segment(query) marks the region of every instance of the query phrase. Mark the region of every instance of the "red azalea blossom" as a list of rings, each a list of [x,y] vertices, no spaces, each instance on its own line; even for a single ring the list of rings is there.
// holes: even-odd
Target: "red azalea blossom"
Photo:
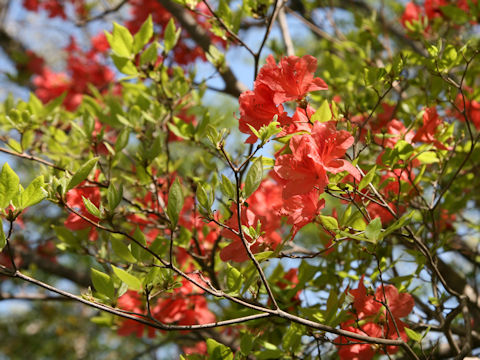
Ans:
[[[411,23],[413,21],[421,21],[422,11],[421,7],[416,4],[412,2],[409,2],[406,6],[403,14],[401,18],[401,22],[404,27],[407,28],[407,23]]]
[[[231,243],[220,251],[220,258],[224,261],[230,260],[236,262],[242,262],[248,260],[248,254],[242,241],[238,235],[227,229],[223,229],[220,235],[233,241]],[[265,249],[275,249],[277,245],[281,242],[281,237],[276,231],[270,231],[261,236],[251,245],[250,249],[253,253],[257,253]],[[263,217],[255,214],[254,212],[247,208],[242,210],[241,220],[243,225],[256,228],[258,221],[262,224],[268,224]],[[231,218],[224,224],[238,232],[238,224],[236,207],[233,205]],[[244,237],[250,244],[254,240],[244,232]]]
[[[99,220],[98,218],[88,212],[83,202],[82,197],[89,199],[95,206],[99,207],[101,198],[100,197],[100,192],[98,187],[86,187],[84,182],[77,187],[67,192],[66,199],[66,204],[87,218],[95,222]],[[93,227],[90,223],[74,213],[70,213],[64,223],[64,226],[71,230],[81,230],[86,228]]]
[[[437,149],[446,150],[451,150],[436,139],[435,136],[439,129],[443,124],[443,120],[439,117],[437,112],[435,108],[426,108],[423,117],[423,126],[417,131],[416,135],[412,138],[412,142],[419,142],[430,143],[434,145]]]
[[[316,186],[322,193],[324,188],[329,182],[327,172],[336,174],[347,170],[355,179],[360,180],[360,175],[357,169],[347,161],[342,159],[346,151],[354,142],[353,136],[348,132],[343,130],[337,131],[335,122],[332,121],[323,123],[317,122],[313,126],[311,134],[299,135],[292,137],[290,141],[290,147],[292,154],[279,156],[276,160],[274,170],[277,176],[284,182],[283,197],[286,199],[292,196],[297,195],[305,194],[309,192]]]
[[[465,122],[465,117],[466,116],[469,121],[474,125],[477,130],[480,130],[480,102],[475,100],[470,100],[465,97],[465,98],[460,94],[458,94],[455,103],[459,111],[463,112],[466,108],[465,115],[456,111],[454,112],[460,121]]]
[[[381,338],[394,339],[400,338],[404,341],[408,340],[405,330],[406,325],[399,319],[408,316],[414,307],[414,301],[412,296],[407,293],[399,293],[397,289],[393,285],[379,286],[376,290],[375,295],[368,294],[363,283],[364,275],[360,280],[358,288],[350,291],[354,298],[353,307],[355,311],[354,315],[357,321],[349,320],[341,324],[342,329],[364,335]],[[350,339],[340,336],[335,342],[339,351],[340,360],[354,359],[365,360],[370,360],[377,352],[374,348],[375,345],[362,343],[354,344],[360,340]],[[398,347],[392,346],[386,346],[387,353],[394,354],[398,349]],[[385,303],[390,311],[383,308]]]
[[[287,217],[287,223],[293,225],[292,230],[292,240],[300,229],[313,221],[314,218],[319,214],[321,209],[323,209],[325,205],[325,199],[320,200],[319,197],[320,191],[315,189],[314,189],[307,193],[299,195],[294,195],[284,200],[282,207],[279,213]]]
[[[424,4],[426,16],[431,20],[431,19],[444,16],[443,12],[441,11],[441,7],[448,5],[448,2],[445,0],[425,0]]]
[[[299,100],[303,99],[308,92],[320,90],[327,90],[329,86],[320,78],[314,78],[314,73],[317,67],[317,60],[312,56],[306,55],[301,58],[294,56],[283,57],[277,65],[272,55],[269,55],[264,66],[260,70],[255,83],[255,88],[263,84],[270,88],[274,92],[273,101],[276,105],[288,101]]]
[[[389,135],[384,137],[384,134],[376,134],[374,139],[376,143],[383,146],[383,147],[394,148],[396,144],[399,140],[404,140],[411,144],[415,134],[413,131],[408,131],[408,133],[404,123],[396,119],[394,119],[386,124],[386,130],[385,135]]]
[[[246,143],[255,143],[257,138],[250,129],[248,125],[249,125],[258,130],[263,126],[269,124],[276,114],[280,118],[286,117],[286,113],[284,110],[282,105],[276,105],[273,101],[273,91],[266,85],[261,84],[256,86],[254,91],[247,91],[242,93],[239,98],[240,111],[239,128],[240,131],[251,136],[246,141]]]
[[[292,117],[283,117],[279,118],[280,125],[283,127],[282,131],[276,136],[280,137],[304,131],[305,132],[311,132],[312,128],[310,121],[311,116],[314,114],[315,110],[308,104],[306,109],[297,107],[295,112]]]
[[[102,53],[107,51],[111,48],[107,40],[106,35],[102,32],[92,37],[90,41],[91,41],[92,49],[96,51],[97,52]]]

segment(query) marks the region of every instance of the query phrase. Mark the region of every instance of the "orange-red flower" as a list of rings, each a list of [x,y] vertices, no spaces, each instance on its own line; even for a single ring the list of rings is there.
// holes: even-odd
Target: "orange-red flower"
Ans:
[[[274,169],[276,174],[284,183],[283,196],[285,199],[295,195],[305,194],[316,188],[323,192],[324,187],[329,183],[327,172],[335,174],[345,171],[349,172],[355,179],[360,180],[360,175],[357,169],[350,163],[342,158],[347,150],[354,142],[353,136],[348,132],[343,130],[337,131],[335,122],[328,122],[324,123],[316,122],[313,127],[311,134],[299,135],[292,137],[290,141],[290,148],[293,153],[277,157]]]
[[[263,84],[270,88],[274,92],[273,101],[277,105],[287,101],[299,100],[303,99],[308,92],[320,90],[327,90],[329,86],[319,77],[314,78],[314,73],[317,67],[317,60],[312,56],[306,55],[301,58],[294,56],[290,56],[282,58],[277,66],[272,54],[266,58],[266,63],[261,69],[255,82],[255,88]]]

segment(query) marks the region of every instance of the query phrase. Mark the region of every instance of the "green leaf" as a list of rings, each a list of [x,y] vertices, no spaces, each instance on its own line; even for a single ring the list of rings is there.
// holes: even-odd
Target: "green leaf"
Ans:
[[[95,204],[92,203],[89,199],[82,196],[82,199],[85,206],[88,212],[98,218],[102,217],[101,216],[101,213],[99,209],[97,208]]]
[[[325,228],[329,230],[334,230],[339,229],[338,223],[337,219],[331,216],[326,216],[322,215],[321,214],[320,219]]]
[[[164,49],[165,53],[169,53],[173,48],[176,44],[178,40],[180,35],[181,29],[176,29],[175,24],[174,18],[172,17],[169,21],[165,30],[164,43]]]
[[[208,195],[206,190],[202,184],[200,183],[197,184],[196,196],[198,203],[207,210],[211,209],[210,208],[210,205],[208,199]]]
[[[109,210],[112,211],[119,205],[122,199],[123,193],[123,187],[121,183],[118,190],[117,189],[113,184],[111,181],[107,190],[107,198]]]
[[[3,228],[3,223],[1,219],[0,220],[0,251],[2,251],[6,244],[6,237]]]
[[[133,45],[133,38],[128,29],[125,27],[116,23],[113,24],[114,28],[112,34],[106,34],[108,42],[110,43],[111,48],[117,56],[126,58],[130,58],[133,54],[132,55]]]
[[[365,230],[365,236],[369,239],[375,242],[376,242],[381,239],[381,235],[382,225],[381,221],[379,217],[378,217],[374,219],[367,225],[367,226]]]
[[[261,182],[263,177],[263,170],[262,157],[259,157],[254,161],[247,174],[245,182],[245,197],[247,198],[257,189]]]
[[[136,54],[142,50],[143,48],[149,41],[153,35],[154,32],[153,27],[152,17],[150,13],[147,19],[142,25],[140,29],[135,35],[133,41],[133,52]]]
[[[37,204],[41,201],[47,196],[47,192],[43,189],[44,185],[44,179],[42,175],[33,180],[21,194],[20,193],[18,204],[18,208],[21,209]]]
[[[227,287],[229,292],[232,293],[237,293],[240,289],[242,285],[243,281],[243,277],[240,271],[234,267],[227,263],[227,269],[226,273],[227,277]]]
[[[89,160],[79,168],[70,180],[67,187],[67,191],[74,188],[86,179],[90,173],[97,163],[99,159],[98,157]]]
[[[120,239],[113,236],[112,236],[110,240],[112,248],[116,255],[123,259],[124,260],[130,263],[136,263],[136,259],[132,254],[127,245]]]
[[[256,259],[256,260],[260,262],[267,259],[271,257],[274,252],[275,251],[265,251],[263,252],[262,252],[254,254],[254,256]]]
[[[91,276],[93,284],[97,292],[106,296],[112,300],[115,296],[115,291],[113,281],[110,276],[91,267]]]
[[[427,151],[420,153],[416,158],[423,164],[430,164],[439,162],[439,160],[436,154],[436,152],[432,151]]]
[[[358,186],[358,189],[359,191],[363,189],[371,183],[376,173],[376,164],[361,180]]]
[[[221,185],[222,191],[225,195],[231,199],[235,199],[235,187],[231,181],[224,175],[222,173],[222,181]]]
[[[138,71],[136,67],[132,61],[126,58],[118,56],[119,55],[112,54],[111,57],[113,61],[116,68],[122,73],[128,75],[137,75]]]
[[[0,173],[0,208],[5,208],[9,206],[10,202],[20,191],[19,186],[19,179],[15,172],[11,169],[7,162],[2,166],[2,170]]]
[[[26,130],[23,134],[22,132],[21,141],[21,146],[23,151],[25,152],[32,144],[35,138],[35,132],[32,130]]]
[[[297,351],[301,343],[301,338],[304,332],[304,329],[299,325],[295,323],[291,323],[289,329],[288,329],[283,337],[282,342],[284,348],[290,352],[293,353]]]
[[[120,131],[120,132],[115,143],[115,151],[118,152],[119,152],[127,146],[128,144],[130,134],[130,130],[129,128],[125,128]]]
[[[242,333],[240,341],[240,349],[243,354],[248,356],[250,354],[253,347],[254,339],[253,340],[253,335],[247,332],[243,332],[245,333]]]
[[[312,114],[311,121],[314,122],[318,121],[321,122],[326,122],[331,120],[332,119],[332,115],[329,104],[327,100],[324,100],[321,105],[313,115]]]
[[[422,335],[413,330],[408,328],[409,327],[404,327],[404,329],[408,337],[413,340],[417,342],[420,342],[422,339]]]
[[[182,209],[184,201],[182,190],[181,186],[177,178],[170,188],[169,192],[167,208],[167,214],[171,222],[172,229],[175,228],[178,222],[179,214]]]
[[[127,284],[129,288],[136,291],[140,291],[142,287],[142,283],[141,282],[138,278],[124,270],[120,268],[116,267],[112,265],[112,268],[116,276],[126,284]]]
[[[206,340],[207,346],[207,350],[209,357],[207,357],[211,360],[233,360],[233,355],[232,350],[228,347],[212,339],[208,339]]]
[[[146,50],[141,53],[140,58],[140,65],[143,66],[147,64],[153,64],[156,62],[158,55],[158,44],[157,42],[153,42],[152,44],[148,46]]]

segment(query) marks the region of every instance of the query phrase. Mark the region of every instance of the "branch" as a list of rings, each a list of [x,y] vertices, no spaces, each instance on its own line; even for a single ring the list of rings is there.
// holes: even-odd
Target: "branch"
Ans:
[[[87,23],[98,20],[101,20],[106,16],[111,13],[113,13],[119,11],[122,7],[128,3],[128,0],[122,0],[116,5],[112,7],[107,9],[100,13],[92,17],[80,20],[81,21],[76,22],[76,25],[81,27],[86,25]]]

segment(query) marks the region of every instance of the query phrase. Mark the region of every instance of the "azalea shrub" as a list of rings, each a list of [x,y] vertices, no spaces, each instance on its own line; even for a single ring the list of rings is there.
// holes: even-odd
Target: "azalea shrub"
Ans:
[[[480,243],[479,239],[480,79],[480,5],[476,0],[400,2],[338,1],[206,1],[138,0],[103,2],[76,0],[25,0],[6,9],[5,18],[19,22],[18,14],[64,26],[64,44],[51,44],[47,37],[35,50],[3,28],[0,45],[13,66],[4,84],[29,89],[28,96],[4,96],[0,109],[0,219],[0,301],[7,311],[0,313],[1,347],[6,359],[21,359],[27,348],[34,358],[327,359],[457,359],[480,356]],[[53,63],[52,47],[64,58],[63,66]],[[21,312],[9,310],[22,303]]]

